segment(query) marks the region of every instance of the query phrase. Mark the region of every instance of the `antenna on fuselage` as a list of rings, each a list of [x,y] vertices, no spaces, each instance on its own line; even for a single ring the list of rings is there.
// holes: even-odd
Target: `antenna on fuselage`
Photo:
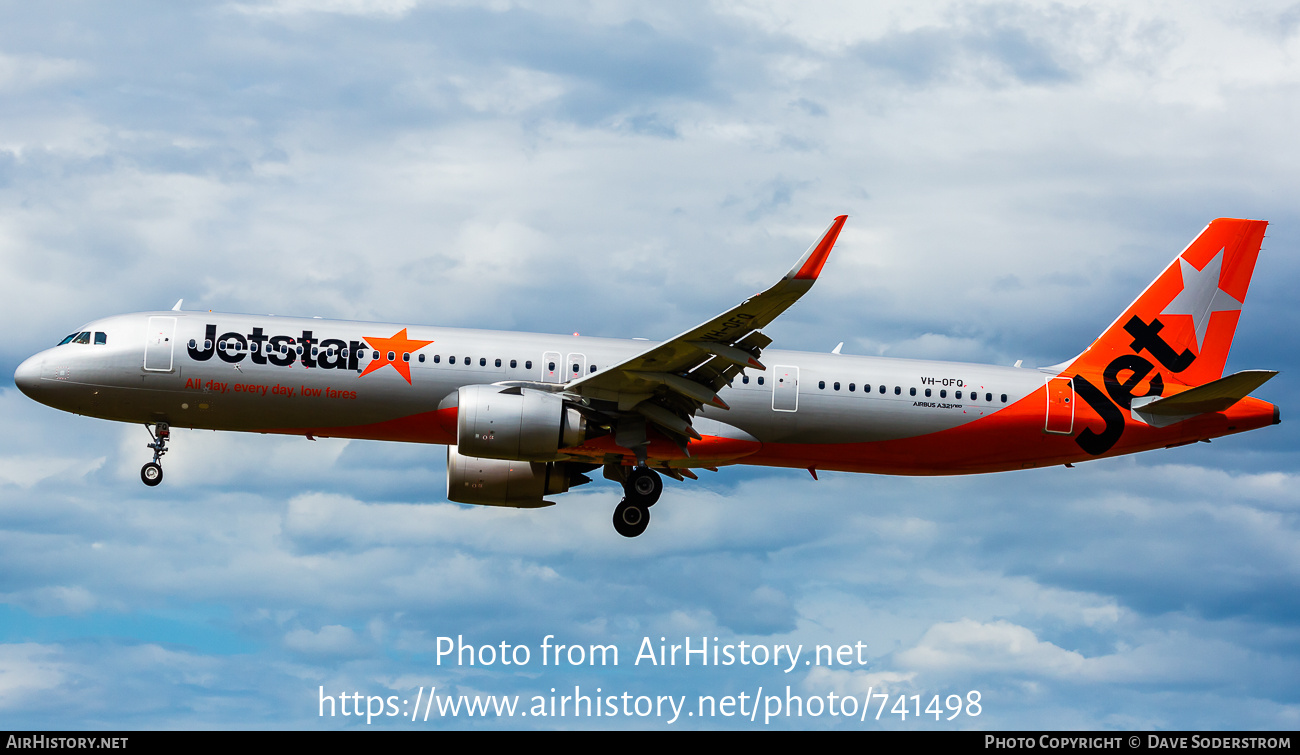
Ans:
[[[181,311],[182,301],[183,303],[183,298],[177,301],[175,305],[171,309],[171,311],[177,311],[177,312]]]
[[[839,342],[839,344],[833,349],[831,353],[834,354],[839,355],[843,346],[844,346],[844,342]]]

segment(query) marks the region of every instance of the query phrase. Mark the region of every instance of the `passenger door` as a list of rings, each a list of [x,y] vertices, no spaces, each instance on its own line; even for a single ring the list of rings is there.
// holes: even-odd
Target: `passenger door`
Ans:
[[[1071,379],[1067,377],[1055,377],[1047,380],[1047,400],[1046,417],[1044,429],[1044,433],[1069,435],[1072,431],[1074,415],[1074,392]]]
[[[148,321],[143,369],[147,371],[162,372],[171,372],[173,363],[174,338],[176,325],[176,317],[150,317]]]

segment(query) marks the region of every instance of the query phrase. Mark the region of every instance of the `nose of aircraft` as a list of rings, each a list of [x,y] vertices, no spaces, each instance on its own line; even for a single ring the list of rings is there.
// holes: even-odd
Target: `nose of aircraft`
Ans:
[[[23,393],[32,398],[36,398],[40,378],[42,358],[38,355],[27,359],[19,365],[15,372],[14,377],[15,384]]]

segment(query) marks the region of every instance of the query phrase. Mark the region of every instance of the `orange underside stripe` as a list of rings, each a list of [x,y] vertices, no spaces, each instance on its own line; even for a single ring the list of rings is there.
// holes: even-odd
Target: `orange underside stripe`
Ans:
[[[711,466],[736,463],[752,465],[891,474],[929,475],[988,472],[1038,467],[1094,458],[1082,452],[1072,436],[1043,433],[1046,396],[1043,389],[988,416],[951,429],[909,438],[870,442],[831,444],[761,443],[710,436],[689,443],[690,455],[652,428],[649,434],[649,458],[655,466]],[[1189,442],[1261,427],[1273,423],[1273,405],[1248,396],[1225,412],[1204,415],[1160,429],[1129,420],[1120,441],[1104,455],[1111,456]],[[451,445],[456,442],[456,408],[448,408],[371,424],[342,427],[284,428],[263,430],[270,433]],[[623,464],[635,463],[635,453],[614,443],[613,436],[604,436],[565,451],[599,464],[610,454],[621,456]],[[1084,427],[1101,428],[1104,423],[1084,402],[1077,402],[1073,431],[1075,435]]]

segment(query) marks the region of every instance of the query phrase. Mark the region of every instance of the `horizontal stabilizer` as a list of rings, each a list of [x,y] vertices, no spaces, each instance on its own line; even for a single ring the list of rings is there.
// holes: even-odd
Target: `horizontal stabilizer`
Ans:
[[[1162,398],[1134,399],[1131,408],[1138,413],[1163,417],[1184,417],[1224,411],[1238,402],[1278,373],[1270,370],[1245,370],[1174,395]]]

